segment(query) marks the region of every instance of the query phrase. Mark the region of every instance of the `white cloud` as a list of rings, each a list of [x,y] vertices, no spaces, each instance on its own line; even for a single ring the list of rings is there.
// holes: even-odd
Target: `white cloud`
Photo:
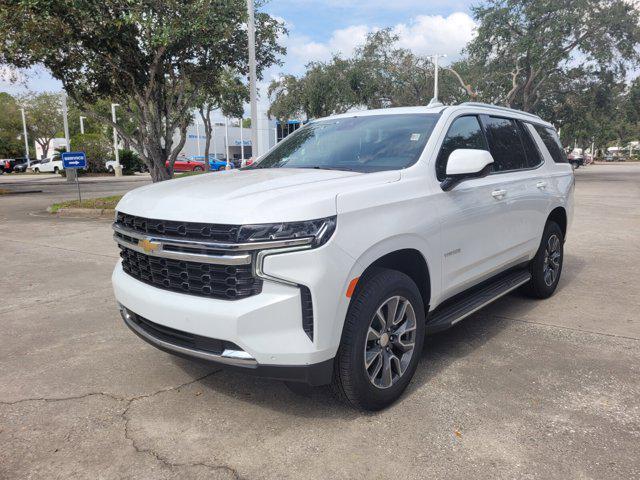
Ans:
[[[464,47],[474,37],[475,22],[467,13],[457,12],[445,17],[440,15],[420,15],[413,17],[409,22],[396,24],[391,27],[393,32],[399,36],[398,46],[407,48],[420,55],[426,55],[435,53],[446,54],[450,60],[457,58]],[[340,54],[343,58],[352,56],[356,47],[364,43],[368,33],[378,30],[380,27],[360,24],[333,31],[329,39],[325,42],[314,41],[303,35],[296,35],[295,29],[291,29],[291,34],[284,42],[287,48],[287,55],[283,71],[289,73],[300,74],[304,72],[304,66],[311,61],[328,61],[333,54]]]
[[[407,24],[402,23],[397,25],[392,29],[400,37],[399,46],[410,49],[416,54],[427,55],[436,53],[445,54],[449,57],[457,57],[465,46],[474,36],[475,23],[471,17],[465,13],[458,12],[445,17],[438,15],[431,16],[427,15],[421,15],[414,18]]]

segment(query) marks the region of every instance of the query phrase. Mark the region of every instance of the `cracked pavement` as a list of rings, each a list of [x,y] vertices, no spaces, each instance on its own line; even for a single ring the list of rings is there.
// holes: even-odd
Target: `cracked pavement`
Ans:
[[[279,383],[241,375],[170,356],[143,343],[122,324],[111,292],[110,275],[118,256],[107,221],[51,217],[42,212],[54,200],[73,198],[75,185],[43,185],[43,193],[0,197],[0,326],[4,338],[0,344],[0,479],[44,478],[157,479],[199,479],[454,478],[601,479],[640,478],[640,298],[637,293],[640,280],[640,165],[603,165],[577,170],[576,217],[568,238],[563,276],[557,295],[546,301],[533,301],[513,293],[464,321],[452,330],[428,338],[417,375],[401,401],[381,413],[362,414],[342,406],[321,389],[297,396]],[[84,185],[86,197],[121,192],[142,182],[94,182]]]

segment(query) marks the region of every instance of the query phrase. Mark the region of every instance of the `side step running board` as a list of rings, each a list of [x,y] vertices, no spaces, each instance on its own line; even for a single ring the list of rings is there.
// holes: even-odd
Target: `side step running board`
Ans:
[[[529,281],[531,276],[528,270],[517,270],[501,276],[494,280],[488,282],[461,294],[444,303],[433,312],[428,315],[427,320],[427,333],[434,333],[438,331],[444,330],[454,325],[463,319]]]

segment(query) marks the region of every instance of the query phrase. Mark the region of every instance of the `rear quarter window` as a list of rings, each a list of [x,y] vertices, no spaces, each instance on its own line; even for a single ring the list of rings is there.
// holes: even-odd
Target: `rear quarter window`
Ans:
[[[534,125],[535,129],[540,136],[554,162],[559,163],[566,163],[568,162],[567,158],[555,129],[539,125]]]

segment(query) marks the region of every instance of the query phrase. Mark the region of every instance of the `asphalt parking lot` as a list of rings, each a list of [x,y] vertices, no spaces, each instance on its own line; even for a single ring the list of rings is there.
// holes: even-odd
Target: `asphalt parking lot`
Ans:
[[[364,415],[342,406],[321,390],[303,398],[278,383],[229,373],[170,356],[143,343],[122,324],[111,292],[110,275],[118,256],[108,221],[53,217],[44,209],[56,200],[73,198],[75,186],[40,180],[42,193],[0,196],[0,458],[0,479],[44,478],[157,479],[193,478],[300,479],[387,478],[640,479],[640,165],[592,165],[577,171],[576,216],[566,244],[563,276],[557,294],[547,301],[534,301],[513,293],[446,332],[429,338],[416,376],[402,400],[383,412]],[[125,191],[148,182],[144,178],[85,182],[85,196],[98,196]],[[0,177],[0,188],[27,188],[10,184]]]

